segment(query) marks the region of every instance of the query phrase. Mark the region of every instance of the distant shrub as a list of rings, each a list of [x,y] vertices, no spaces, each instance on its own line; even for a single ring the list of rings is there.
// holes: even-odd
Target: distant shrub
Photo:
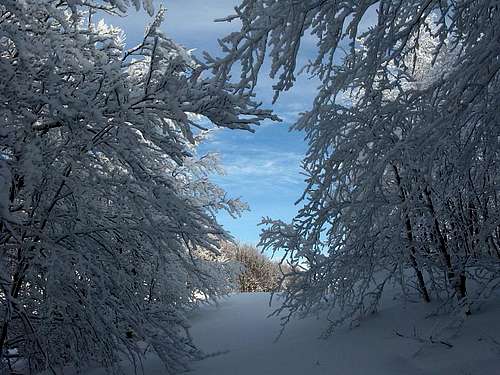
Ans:
[[[284,288],[281,282],[283,274],[287,272],[287,267],[276,262],[260,252],[256,247],[250,245],[242,244],[224,243],[221,248],[221,252],[228,258],[239,263],[242,267],[241,273],[238,275],[237,284],[240,292],[267,292],[280,290]]]

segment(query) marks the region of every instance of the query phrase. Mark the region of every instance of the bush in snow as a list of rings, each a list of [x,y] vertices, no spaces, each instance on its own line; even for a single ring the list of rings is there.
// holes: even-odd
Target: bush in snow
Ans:
[[[255,247],[250,245],[240,244],[226,242],[221,245],[221,251],[223,255],[241,266],[240,272],[237,276],[237,290],[241,292],[270,292],[283,290],[285,287],[283,276],[290,270],[287,266],[273,261]]]

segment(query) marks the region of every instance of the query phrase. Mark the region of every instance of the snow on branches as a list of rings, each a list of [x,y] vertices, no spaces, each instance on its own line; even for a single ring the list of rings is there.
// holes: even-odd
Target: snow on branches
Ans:
[[[0,262],[0,371],[7,370],[13,351],[24,360],[30,371],[53,370],[66,365],[115,367],[125,357],[136,363],[146,344],[162,359],[169,374],[186,369],[187,360],[201,356],[190,340],[185,313],[192,307],[195,294],[214,296],[225,291],[225,286],[214,278],[215,271],[196,255],[196,250],[215,251],[219,240],[229,237],[214,219],[214,212],[223,208],[236,215],[244,207],[239,201],[228,199],[223,191],[208,181],[208,174],[215,166],[213,157],[197,158],[192,147],[204,127],[197,118],[207,118],[214,126],[248,130],[273,115],[253,101],[251,94],[232,95],[232,86],[218,81],[206,73],[206,68],[160,31],[163,9],[157,13],[140,44],[128,50],[124,47],[122,31],[97,21],[104,11],[124,15],[128,6],[143,7],[152,14],[151,0],[72,1],[68,0],[6,0],[0,4],[0,248],[2,254]]]

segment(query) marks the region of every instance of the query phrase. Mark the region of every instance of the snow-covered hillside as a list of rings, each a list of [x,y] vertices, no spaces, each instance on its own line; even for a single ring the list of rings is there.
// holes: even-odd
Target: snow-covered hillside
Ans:
[[[265,293],[237,294],[228,298],[217,307],[208,308],[193,319],[193,334],[197,343],[207,351],[227,351],[227,353],[212,357],[196,364],[194,374],[199,375],[307,375],[326,374],[353,375],[421,375],[425,374],[446,375],[500,375],[500,304],[485,306],[484,313],[480,312],[468,318],[460,334],[454,337],[447,337],[444,344],[438,342],[440,338],[430,338],[429,334],[438,330],[443,323],[434,318],[424,318],[433,309],[418,303],[409,303],[405,305],[397,301],[386,301],[386,307],[356,328],[339,330],[328,339],[319,339],[325,324],[324,320],[311,318],[291,322],[280,339],[273,342],[280,329],[278,318],[265,318],[274,309],[269,307],[269,295]],[[416,339],[399,337],[395,332],[412,338],[415,333],[424,343]]]
[[[385,301],[386,308],[353,329],[341,329],[328,339],[319,338],[325,325],[324,319],[309,318],[290,322],[280,340],[274,342],[280,330],[279,318],[267,318],[279,301],[273,302],[274,307],[269,307],[269,293],[245,293],[233,295],[220,302],[219,306],[205,306],[192,317],[192,334],[197,344],[208,353],[214,355],[194,364],[192,375],[416,375],[500,375],[500,300],[491,303],[467,319],[459,334],[454,334],[449,330],[436,336],[444,322],[436,318],[426,317],[436,306],[424,306],[420,303],[403,303],[396,300]],[[153,375],[165,373],[159,360],[151,358],[143,364],[145,375]],[[99,375],[105,371],[92,371],[90,375]],[[130,367],[127,372],[134,375],[134,370]]]

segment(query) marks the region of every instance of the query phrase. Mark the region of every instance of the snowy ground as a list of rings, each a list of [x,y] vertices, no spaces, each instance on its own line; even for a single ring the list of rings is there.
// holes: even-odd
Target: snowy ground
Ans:
[[[443,322],[435,318],[425,318],[434,307],[416,303],[405,303],[395,300],[386,300],[380,312],[365,321],[358,327],[351,329],[341,329],[328,339],[318,339],[325,326],[325,320],[312,318],[291,322],[279,341],[274,341],[280,329],[279,319],[266,317],[275,307],[269,307],[269,293],[248,293],[229,296],[217,306],[203,306],[192,318],[192,334],[197,344],[208,353],[225,352],[195,363],[192,375],[416,375],[500,375],[500,297],[494,300],[468,318],[459,335],[454,335],[449,331],[443,332],[441,337],[435,336]],[[144,364],[145,375],[164,374],[160,361],[148,358]],[[397,336],[396,331],[405,336],[417,336],[423,341]],[[93,370],[88,375],[105,374],[102,370]],[[453,347],[439,343],[440,338]],[[128,368],[128,374],[134,374],[133,368]],[[431,333],[435,335],[431,342],[429,337]]]
[[[442,322],[429,318],[425,319],[426,311],[432,310],[419,304],[409,303],[405,306],[398,301],[390,301],[385,305],[392,305],[353,329],[342,329],[328,339],[318,339],[326,322],[314,318],[292,322],[278,342],[273,341],[279,331],[279,321],[275,318],[265,319],[272,310],[268,305],[269,295],[264,293],[235,295],[222,302],[218,308],[205,309],[193,321],[193,335],[200,346],[207,351],[227,351],[227,353],[210,358],[196,364],[193,374],[200,375],[296,375],[336,374],[343,375],[415,375],[419,374],[454,375],[500,375],[500,304],[485,306],[484,313],[480,312],[468,318],[460,336],[447,337],[446,341],[452,348],[440,343],[431,344],[428,333],[433,332]],[[430,341],[422,343],[417,340],[398,337],[395,330],[402,334],[412,336],[416,329],[417,336]]]

